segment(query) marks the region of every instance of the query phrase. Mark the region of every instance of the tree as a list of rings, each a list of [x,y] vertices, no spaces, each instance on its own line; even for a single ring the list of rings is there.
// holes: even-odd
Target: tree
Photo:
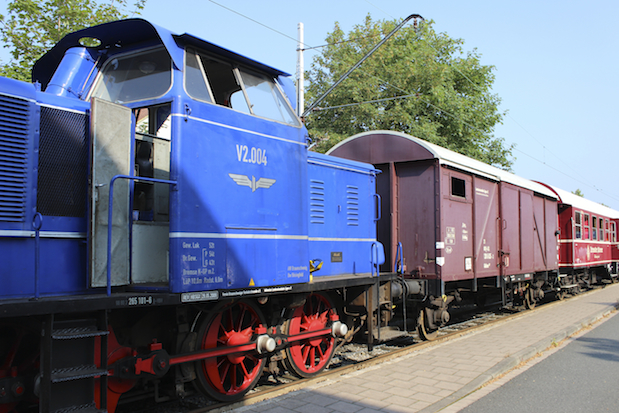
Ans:
[[[39,58],[67,34],[80,29],[102,23],[129,17],[127,13],[134,14],[143,9],[146,0],[134,0],[131,11],[126,0],[112,0],[108,3],[99,4],[96,0],[13,0],[7,5],[8,16],[0,16],[0,38],[4,43],[4,47],[10,48],[12,58],[11,62],[0,65],[0,75],[30,82],[31,78],[30,71],[35,62]]]
[[[341,139],[364,131],[382,129],[401,131],[505,169],[510,169],[512,146],[505,147],[503,139],[493,137],[494,126],[502,121],[503,114],[498,111],[500,99],[490,91],[494,81],[493,66],[481,65],[477,51],[464,53],[462,47],[464,41],[434,32],[431,21],[416,28],[410,25],[404,27],[383,45],[321,103],[322,107],[332,109],[314,111],[307,116],[306,124],[316,144],[315,150],[324,152]],[[384,36],[394,29],[397,23],[393,21],[373,21],[368,14],[363,25],[355,26],[347,36],[336,22],[334,31],[326,36],[328,45],[314,59],[307,77],[310,82],[306,95],[307,102],[311,102],[322,94]]]
[[[584,195],[582,191],[578,188],[574,191],[572,191],[572,194],[574,194],[581,197],[584,197]]]

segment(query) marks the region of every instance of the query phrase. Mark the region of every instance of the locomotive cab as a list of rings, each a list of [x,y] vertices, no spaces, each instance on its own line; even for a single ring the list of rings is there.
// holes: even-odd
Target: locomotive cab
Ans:
[[[40,268],[70,280],[69,288],[56,280],[43,280],[38,288],[32,277],[3,295],[27,296],[84,293],[93,288],[130,286],[177,293],[201,292],[201,299],[217,300],[221,289],[237,289],[309,282],[307,134],[289,101],[293,90],[287,74],[187,34],[178,36],[138,18],[104,24],[69,34],[37,62],[32,72],[38,91],[30,84],[32,101],[43,107],[41,145],[38,155],[39,171],[51,170],[46,176],[24,167],[32,177],[23,187],[24,200],[37,193],[37,207],[23,207],[22,232],[28,230],[36,212],[42,214]],[[59,254],[48,252],[52,229],[75,244],[63,267],[53,263]],[[77,204],[77,211],[69,217],[41,207],[50,204]],[[70,182],[73,194],[59,191],[67,174],[83,177],[79,184]],[[108,208],[111,181],[117,175],[113,185],[113,209]],[[111,242],[108,247],[108,214],[112,220]],[[24,240],[24,249],[34,250],[33,240]],[[80,162],[75,170],[63,171],[67,164]],[[34,135],[35,116],[31,116],[30,130]],[[71,125],[66,119],[72,116],[79,118]],[[37,163],[33,146],[29,155]],[[36,115],[35,107],[26,109]],[[7,267],[7,276],[15,269]],[[83,275],[88,266],[87,282]]]

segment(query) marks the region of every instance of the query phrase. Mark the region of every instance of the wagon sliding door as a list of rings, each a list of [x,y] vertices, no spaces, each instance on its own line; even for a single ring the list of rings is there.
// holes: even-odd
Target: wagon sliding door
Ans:
[[[474,209],[474,225],[475,243],[474,247],[475,267],[475,278],[494,277],[499,275],[497,270],[499,246],[498,229],[499,231],[499,190],[497,182],[492,181],[478,177],[474,177],[473,183]]]

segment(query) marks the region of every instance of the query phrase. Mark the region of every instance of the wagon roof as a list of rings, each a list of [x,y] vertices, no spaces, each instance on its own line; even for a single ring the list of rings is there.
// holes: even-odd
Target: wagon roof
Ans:
[[[428,159],[438,159],[440,164],[449,166],[485,177],[492,180],[510,183],[533,191],[552,198],[557,198],[557,194],[545,186],[540,184],[450,150],[404,133],[395,131],[372,131],[355,135],[339,143],[328,151],[327,154],[355,159],[361,161],[376,164],[392,162],[403,162]]]
[[[619,211],[598,203],[553,186],[541,183],[556,193],[559,199],[559,203],[572,206],[574,208],[606,217],[615,219],[619,219]]]

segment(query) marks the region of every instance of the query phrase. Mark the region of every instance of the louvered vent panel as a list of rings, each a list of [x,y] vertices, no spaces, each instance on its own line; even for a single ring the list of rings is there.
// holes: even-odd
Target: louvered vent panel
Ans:
[[[72,217],[84,217],[86,212],[88,144],[88,117],[84,114],[66,111],[53,108],[42,107],[39,150],[39,167],[37,201],[37,210],[45,215]]]
[[[25,219],[27,175],[30,119],[29,104],[27,100],[0,95],[0,221],[12,221],[19,222]]]
[[[324,181],[316,180],[310,180],[310,223],[315,224],[325,224],[325,202]]]
[[[352,226],[359,226],[359,191],[358,187],[349,185],[347,187],[347,225]]]

